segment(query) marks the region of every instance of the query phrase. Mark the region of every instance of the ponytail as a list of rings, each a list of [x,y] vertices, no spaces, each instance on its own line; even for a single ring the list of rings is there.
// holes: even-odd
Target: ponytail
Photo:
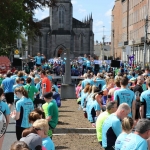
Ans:
[[[23,88],[25,87],[19,87],[15,89],[15,93],[18,92],[20,92],[24,97],[29,98],[28,95],[27,91]]]
[[[130,117],[125,117],[122,122],[122,129],[126,132],[130,131],[133,127],[134,123],[132,118]]]

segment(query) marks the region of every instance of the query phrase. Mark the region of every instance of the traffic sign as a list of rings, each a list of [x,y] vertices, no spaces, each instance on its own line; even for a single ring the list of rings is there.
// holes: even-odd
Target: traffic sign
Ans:
[[[19,54],[19,50],[16,49],[14,52],[17,56]]]
[[[20,58],[20,55],[14,55],[14,58]]]

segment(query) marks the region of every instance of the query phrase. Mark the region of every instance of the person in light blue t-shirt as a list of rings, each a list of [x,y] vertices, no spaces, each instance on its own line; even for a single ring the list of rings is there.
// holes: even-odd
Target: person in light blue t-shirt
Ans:
[[[122,144],[127,135],[131,133],[133,128],[134,122],[132,118],[128,117],[127,117],[123,119],[122,124],[122,132],[118,137],[115,143],[115,150],[120,150],[122,146]]]
[[[3,127],[2,123],[3,125],[3,116],[4,115],[6,119],[6,127],[7,127],[9,123],[10,111],[9,107],[8,107],[7,103],[3,102],[4,96],[3,97],[4,92],[2,88],[0,86],[0,104],[1,118],[2,119],[0,124],[1,126],[1,130],[2,128],[1,133],[3,133],[2,129],[3,131],[2,127]],[[3,135],[4,136],[0,137],[0,150],[2,147],[3,141],[5,136]],[[4,114],[2,116],[2,112]],[[5,131],[5,128],[4,129]]]
[[[94,83],[95,82],[91,79],[91,75],[89,74],[87,74],[87,79],[84,79],[81,84],[83,90],[87,84],[93,85]]]
[[[100,113],[101,108],[100,107],[100,106],[96,100],[92,100],[94,99],[95,99],[95,95],[94,98],[93,97],[90,105],[88,111],[88,119],[91,123],[95,123],[97,118]]]
[[[118,106],[123,103],[127,103],[130,107],[131,108],[131,112],[130,112],[129,116],[133,118],[134,121],[135,117],[135,100],[136,98],[134,92],[128,89],[127,88],[128,82],[128,78],[124,77],[123,77],[120,82],[121,86],[121,89],[120,90],[116,90],[114,93],[114,100],[118,102],[117,103]]]
[[[55,147],[53,142],[49,136],[47,135],[49,128],[48,121],[45,119],[40,119],[36,120],[33,124],[33,126],[39,136],[41,136],[42,140],[42,147],[46,149],[47,150],[55,150]]]
[[[137,124],[135,128],[135,132],[133,133],[128,134],[124,140],[122,144],[122,146],[120,150],[148,150],[148,145],[147,140],[150,136],[150,120],[146,119],[140,119],[137,123]]]
[[[116,112],[110,115],[104,122],[102,128],[102,147],[107,150],[108,149],[113,150],[113,148],[114,148],[117,137],[119,136],[122,131],[122,129],[121,120],[125,118],[125,116],[126,118],[129,112],[130,114],[130,108],[128,104],[127,103],[123,103],[121,104],[120,104]]]
[[[17,140],[20,140],[22,136],[22,131],[25,129],[30,127],[32,125],[30,125],[28,117],[31,111],[32,112],[34,110],[34,106],[32,101],[29,97],[28,99],[28,94],[26,90],[22,87],[19,87],[15,89],[15,93],[16,95],[19,99],[16,104],[16,110],[11,113],[11,117],[16,120],[16,134]]]
[[[37,53],[37,56],[33,57],[30,56],[30,55],[27,57],[34,59],[35,59],[35,63],[37,68],[41,67],[42,66],[42,62],[45,58],[43,55],[42,57],[40,53]]]
[[[148,90],[147,90],[143,92],[142,93],[140,97],[141,107],[141,118],[145,118],[150,119],[150,81],[149,77],[146,81],[146,85],[148,86]]]
[[[16,80],[16,84],[13,86],[13,90],[14,92],[16,88],[23,86],[23,84],[21,84],[21,78],[17,78]],[[16,103],[19,99],[16,95],[15,93],[14,95],[14,99],[15,105]]]

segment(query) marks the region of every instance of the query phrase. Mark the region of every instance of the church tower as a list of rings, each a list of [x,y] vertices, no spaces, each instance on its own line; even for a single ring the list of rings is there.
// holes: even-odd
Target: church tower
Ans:
[[[58,30],[62,29],[63,30],[67,30],[71,31],[72,29],[72,20],[73,12],[71,0],[57,0],[56,7],[51,7],[50,10],[50,26],[52,31],[54,30]]]

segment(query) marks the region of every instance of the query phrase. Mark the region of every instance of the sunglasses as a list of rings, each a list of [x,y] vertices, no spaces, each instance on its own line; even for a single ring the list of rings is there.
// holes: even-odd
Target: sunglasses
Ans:
[[[43,129],[37,128],[33,128],[37,131],[38,131]]]

